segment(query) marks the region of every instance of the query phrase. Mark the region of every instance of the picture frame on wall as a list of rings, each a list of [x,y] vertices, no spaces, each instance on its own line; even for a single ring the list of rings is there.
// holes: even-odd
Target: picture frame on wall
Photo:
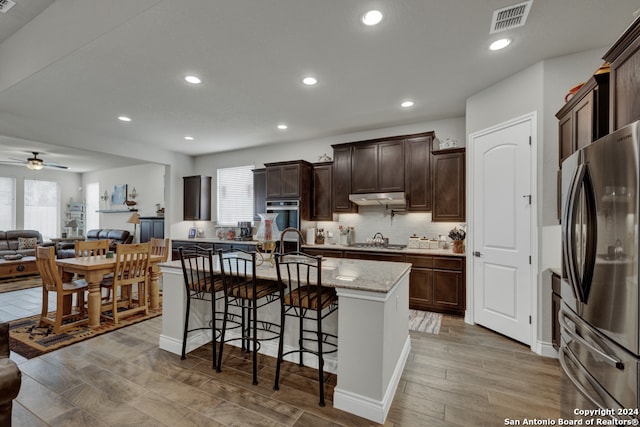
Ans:
[[[124,204],[127,199],[127,184],[124,184],[120,185],[114,185],[111,203],[114,205],[119,205]]]
[[[195,228],[191,228],[189,229],[188,238],[192,239],[196,237],[197,233],[197,229]]]

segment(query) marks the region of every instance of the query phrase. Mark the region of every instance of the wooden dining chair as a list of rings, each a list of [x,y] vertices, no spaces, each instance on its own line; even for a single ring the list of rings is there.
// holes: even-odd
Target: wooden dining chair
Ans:
[[[100,240],[96,240],[82,241],[76,240],[74,248],[76,258],[81,258],[93,256],[101,256],[106,254],[109,250],[109,239],[102,239]],[[107,291],[102,294],[102,301],[105,302],[110,300],[113,276],[111,272],[109,275],[105,275],[100,288]]]
[[[61,275],[55,261],[55,248],[52,246],[48,247],[36,247],[36,265],[42,281],[43,299],[40,320],[40,325],[47,324],[52,325],[54,333],[59,333],[70,328],[82,325],[88,323],[88,314],[84,302],[84,294],[88,289],[87,285],[85,281],[79,281],[63,282]],[[50,313],[48,305],[49,299],[49,292],[56,292],[56,310],[54,314]],[[76,295],[76,303],[74,307],[73,303],[73,296]]]
[[[151,255],[160,255],[164,257],[163,262],[167,262],[170,251],[169,239],[152,238],[150,239],[151,249]]]
[[[335,289],[322,286],[322,257],[318,256],[314,257],[300,252],[291,252],[287,254],[276,254],[276,265],[278,281],[281,286],[280,296],[282,333],[279,341],[274,390],[278,390],[281,366],[284,356],[289,354],[298,353],[299,366],[304,366],[304,353],[315,355],[318,359],[319,405],[325,407],[324,382],[324,355],[337,352],[337,336],[322,331],[322,320],[338,309],[338,299]],[[287,316],[298,318],[298,348],[285,352],[283,346],[285,335],[285,320]],[[311,329],[312,324],[315,328]]]
[[[109,319],[118,324],[121,318],[141,312],[148,314],[148,300],[147,295],[149,284],[149,260],[151,247],[149,242],[138,244],[117,244],[115,256],[116,261],[110,301],[102,305],[102,317]],[[137,299],[134,298],[134,286],[137,290]]]
[[[81,257],[94,256],[105,255],[109,250],[109,240],[100,240],[84,241],[76,240],[75,243],[75,257]]]

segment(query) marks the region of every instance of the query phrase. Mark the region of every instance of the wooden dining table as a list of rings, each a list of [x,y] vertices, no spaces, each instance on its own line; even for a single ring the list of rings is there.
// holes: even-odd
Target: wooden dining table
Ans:
[[[57,259],[56,264],[64,275],[78,274],[84,277],[88,284],[88,305],[89,327],[96,328],[100,326],[102,299],[101,289],[100,285],[105,275],[115,272],[116,262],[116,257],[108,258],[104,255],[95,256]],[[160,308],[159,299],[159,284],[158,279],[162,273],[158,265],[166,260],[164,255],[151,255],[149,259],[149,284],[148,289],[149,305],[149,309],[156,310]]]

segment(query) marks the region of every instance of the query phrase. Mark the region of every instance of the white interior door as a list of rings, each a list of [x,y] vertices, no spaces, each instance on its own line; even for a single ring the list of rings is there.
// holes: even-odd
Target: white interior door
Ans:
[[[530,345],[532,341],[531,316],[532,310],[531,297],[532,293],[531,264],[531,220],[532,208],[531,147],[532,123],[530,119],[506,125],[477,136],[472,140],[474,169],[473,178],[473,226],[470,230],[473,234],[473,269],[474,291],[474,322],[480,324],[514,339]]]

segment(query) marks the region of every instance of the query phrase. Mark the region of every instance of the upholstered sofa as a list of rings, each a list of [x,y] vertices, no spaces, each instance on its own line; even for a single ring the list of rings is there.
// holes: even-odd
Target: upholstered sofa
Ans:
[[[6,255],[14,255],[19,254],[23,256],[35,256],[35,250],[36,246],[48,246],[53,245],[53,242],[44,242],[41,233],[35,230],[10,230],[8,231],[0,231],[0,257],[4,257]]]
[[[13,400],[18,396],[21,385],[21,372],[15,362],[10,359],[9,340],[9,323],[2,323],[0,326],[0,426],[11,426],[12,412],[12,406]]]
[[[95,229],[87,231],[86,240],[90,241],[93,240],[102,240],[106,239],[110,240],[110,250],[115,251],[117,244],[130,244],[133,240],[133,235],[131,235],[129,231],[125,230],[111,229]],[[70,258],[75,257],[75,242],[61,242],[57,251],[57,258]]]

